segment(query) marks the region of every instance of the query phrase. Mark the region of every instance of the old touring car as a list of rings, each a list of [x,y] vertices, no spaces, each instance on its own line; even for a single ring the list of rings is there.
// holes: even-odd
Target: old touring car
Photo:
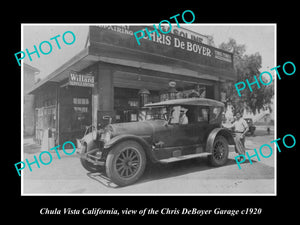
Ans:
[[[129,185],[137,181],[142,175],[145,169],[147,162],[160,163],[167,163],[194,158],[207,155],[209,163],[213,166],[223,166],[227,161],[229,149],[229,145],[234,145],[234,140],[230,131],[221,126],[224,103],[215,100],[202,98],[189,98],[185,99],[178,99],[149,104],[145,105],[143,109],[144,118],[137,122],[121,123],[109,124],[101,129],[97,129],[92,125],[80,141],[80,157],[81,163],[85,169],[92,172],[96,172],[100,170],[105,170],[109,179],[120,186],[124,186]],[[187,118],[185,125],[180,123],[180,113],[183,109]]]

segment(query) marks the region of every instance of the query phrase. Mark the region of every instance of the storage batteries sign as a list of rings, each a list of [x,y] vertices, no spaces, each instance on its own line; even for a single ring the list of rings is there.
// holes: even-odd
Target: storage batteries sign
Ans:
[[[74,71],[71,71],[69,75],[69,85],[75,86],[90,87],[94,87],[94,75],[93,77],[92,73],[86,74],[81,74]]]

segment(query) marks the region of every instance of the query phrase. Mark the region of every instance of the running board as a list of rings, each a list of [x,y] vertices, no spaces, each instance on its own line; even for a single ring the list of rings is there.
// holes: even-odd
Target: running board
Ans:
[[[205,152],[201,153],[193,154],[186,155],[183,155],[175,157],[173,157],[165,159],[159,160],[159,162],[164,163],[169,163],[179,161],[195,158],[197,158],[201,156],[204,156],[211,155],[211,153]]]

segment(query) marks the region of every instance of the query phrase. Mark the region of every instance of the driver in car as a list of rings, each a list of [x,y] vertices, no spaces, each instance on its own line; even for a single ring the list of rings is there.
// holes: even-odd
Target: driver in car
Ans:
[[[186,115],[186,111],[187,113],[188,109],[186,109],[182,107],[181,106],[179,117],[179,124],[188,124],[188,117]]]

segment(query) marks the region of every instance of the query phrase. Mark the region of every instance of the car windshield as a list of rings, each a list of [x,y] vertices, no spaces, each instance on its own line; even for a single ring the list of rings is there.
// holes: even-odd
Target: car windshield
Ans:
[[[144,115],[145,113],[145,120],[165,120],[167,117],[163,116],[165,115],[167,116],[168,114],[168,112],[167,107],[163,106],[159,107],[157,107],[145,108]]]
[[[146,108],[146,111],[144,112],[145,116],[145,120],[164,120],[168,121],[172,124],[179,123],[180,109],[183,107],[179,106],[162,106],[158,107]]]

